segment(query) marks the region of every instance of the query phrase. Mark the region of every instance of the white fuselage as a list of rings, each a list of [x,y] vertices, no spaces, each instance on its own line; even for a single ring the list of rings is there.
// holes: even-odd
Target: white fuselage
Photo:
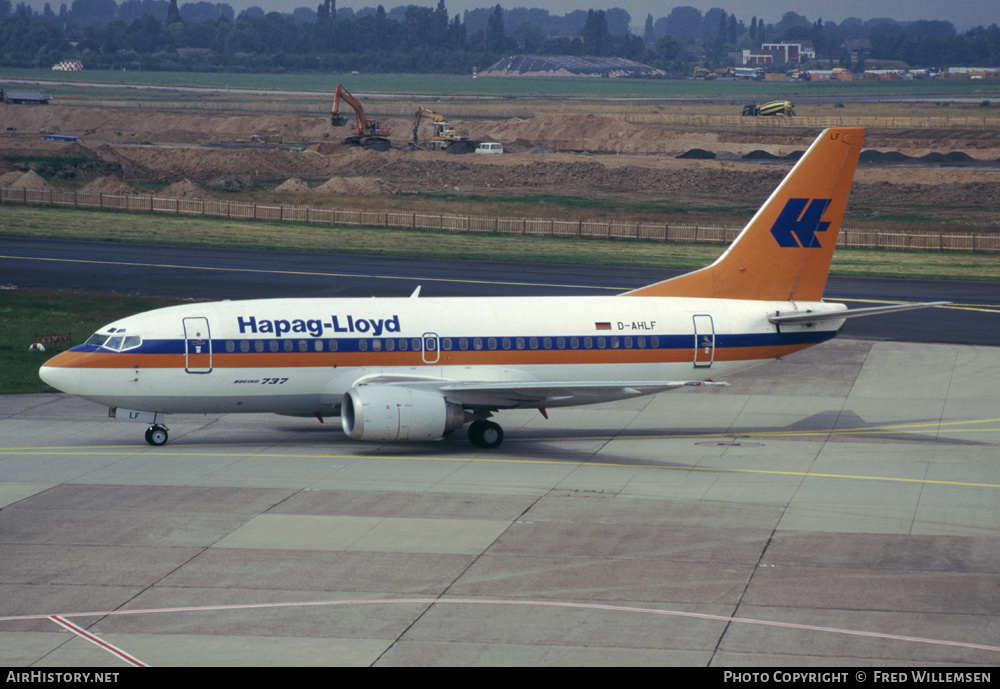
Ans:
[[[510,383],[622,383],[633,381],[708,380],[833,338],[843,321],[838,319],[805,326],[774,326],[767,316],[805,311],[828,312],[845,308],[838,304],[687,298],[617,297],[282,299],[203,303],[166,308],[118,320],[99,332],[111,338],[103,344],[90,341],[54,358],[42,368],[42,377],[56,388],[108,406],[171,413],[273,412],[287,414],[338,414],[343,393],[368,378],[411,380],[426,386],[464,381]],[[598,394],[549,400],[547,406],[585,404],[609,398]],[[482,407],[501,407],[485,398]]]

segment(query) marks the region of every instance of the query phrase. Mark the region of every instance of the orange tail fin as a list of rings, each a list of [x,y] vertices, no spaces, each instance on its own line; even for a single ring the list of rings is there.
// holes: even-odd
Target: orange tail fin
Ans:
[[[705,297],[784,301],[819,301],[822,297],[864,137],[864,129],[830,128],[821,134],[726,251],[711,265],[698,271],[625,293],[631,296]]]

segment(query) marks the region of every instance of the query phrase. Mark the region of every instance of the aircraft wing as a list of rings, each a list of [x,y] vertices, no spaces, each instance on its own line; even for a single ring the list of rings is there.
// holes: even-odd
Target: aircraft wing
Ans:
[[[644,381],[608,382],[547,381],[543,382],[523,381],[465,381],[418,378],[372,377],[358,383],[368,385],[391,385],[436,390],[442,393],[448,401],[466,407],[481,407],[495,409],[531,408],[564,406],[615,400],[644,395],[685,387],[728,386],[728,383],[708,381]]]

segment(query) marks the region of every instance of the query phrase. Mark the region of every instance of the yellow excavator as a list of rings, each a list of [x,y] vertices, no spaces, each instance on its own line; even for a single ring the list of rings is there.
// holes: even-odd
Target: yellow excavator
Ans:
[[[454,130],[443,116],[427,108],[420,106],[416,111],[413,128],[413,139],[410,145],[412,149],[429,150],[443,150],[449,153],[468,153],[474,151],[478,142],[470,140],[468,130]],[[418,129],[423,117],[430,119],[433,125],[433,131],[430,140],[425,144],[420,144],[418,136]]]
[[[345,138],[343,143],[354,146],[361,146],[365,148],[383,151],[391,149],[390,132],[388,126],[378,121],[367,119],[364,109],[360,102],[347,91],[342,85],[338,84],[335,93],[334,103],[331,114],[331,125],[336,126],[341,126],[347,123],[347,119],[339,114],[341,101],[347,102],[355,111],[356,124],[351,135]]]

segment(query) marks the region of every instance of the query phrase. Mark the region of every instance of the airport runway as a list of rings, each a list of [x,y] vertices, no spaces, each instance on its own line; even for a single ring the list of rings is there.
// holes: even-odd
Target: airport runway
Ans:
[[[434,444],[372,445],[347,440],[336,423],[271,416],[170,416],[171,443],[158,449],[145,445],[142,426],[108,419],[104,408],[58,394],[0,396],[0,666],[31,668],[230,665],[473,665],[896,666],[909,665],[995,666],[1000,651],[1000,347],[842,338],[727,379],[730,388],[689,389],[600,406],[500,414],[507,438],[499,451],[477,451],[461,432]],[[506,275],[498,283],[597,283],[593,270],[584,278],[526,267],[521,281]],[[402,293],[452,284],[427,281],[426,266],[412,266],[413,278],[393,274]],[[322,277],[332,293],[374,284],[368,279]],[[249,272],[241,257],[237,274],[259,285],[271,273]],[[92,267],[95,281],[113,282],[104,263]],[[116,268],[147,276],[149,266]],[[69,269],[83,270],[78,252]]]

